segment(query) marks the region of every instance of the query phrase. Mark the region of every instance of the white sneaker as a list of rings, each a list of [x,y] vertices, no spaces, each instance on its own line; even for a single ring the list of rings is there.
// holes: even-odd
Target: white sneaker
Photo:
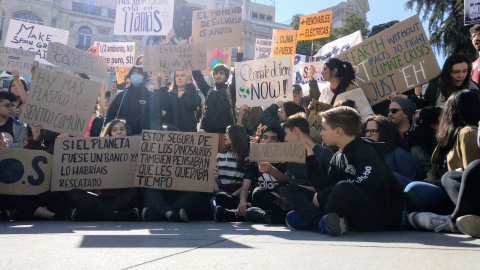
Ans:
[[[458,232],[454,224],[451,220],[451,216],[449,215],[443,216],[428,212],[414,212],[409,215],[408,219],[411,226],[417,229],[437,232],[456,233]]]
[[[470,236],[478,238],[480,238],[480,216],[472,215],[467,215],[459,218],[456,221],[457,228],[463,233]]]

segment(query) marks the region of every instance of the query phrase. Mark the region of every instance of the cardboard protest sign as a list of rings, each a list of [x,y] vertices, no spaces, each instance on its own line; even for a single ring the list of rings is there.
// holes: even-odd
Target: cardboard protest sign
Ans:
[[[52,155],[42,150],[31,150],[15,148],[3,148],[0,152],[0,194],[17,195],[37,195],[49,190],[52,168]]]
[[[206,67],[204,71],[204,74],[210,74],[213,70],[216,64],[223,64],[229,69],[231,68],[231,64],[232,48],[208,48],[206,52]]]
[[[9,27],[5,39],[4,46],[7,47],[22,49],[28,51],[36,52],[36,56],[35,60],[42,64],[51,64],[46,61],[47,47],[49,42],[58,42],[66,45],[68,41],[69,31],[41,25],[11,19],[9,22]]]
[[[297,40],[297,36],[298,30],[274,30],[273,33],[272,40],[271,57],[276,57],[280,56],[287,55],[291,56],[292,60],[292,64],[293,66],[295,56]]]
[[[116,14],[114,30],[114,35],[166,35],[173,26],[174,6],[174,0],[149,1],[143,0],[117,0],[116,9]]]
[[[128,137],[95,137],[73,138],[59,138],[55,140],[55,153],[53,159],[53,169],[51,185],[51,191],[65,191],[77,188],[87,190],[105,189],[126,188],[132,187],[135,172],[134,168],[138,152],[140,141],[140,136],[130,136]]]
[[[42,124],[44,129],[57,132],[68,131],[71,136],[84,136],[94,109],[98,95],[102,84],[97,82],[70,75],[58,73],[43,69],[37,68],[33,78],[33,82],[28,93],[28,98],[27,103],[22,111],[19,120],[27,124],[34,123]]]
[[[131,69],[131,67],[118,67],[116,68],[117,84],[121,84],[125,82],[125,78],[128,74]]]
[[[18,70],[20,73],[29,74],[35,58],[35,52],[28,51],[24,50],[5,47],[0,47],[0,69],[9,71]]]
[[[389,95],[395,91],[404,92],[415,87],[426,83],[440,73],[440,69],[422,25],[417,15],[415,15],[364,41],[360,44],[347,50],[335,57],[349,62],[353,65],[356,72],[356,81],[359,87],[362,88],[371,105],[373,105],[387,99]]]
[[[466,25],[475,24],[480,22],[480,0],[464,0],[464,25]]]
[[[99,56],[105,59],[109,67],[130,67],[134,65],[135,55],[135,42],[95,42],[95,44],[99,49]]]
[[[203,70],[206,66],[206,56],[207,48],[206,44],[199,44],[195,45],[168,45],[146,46],[144,48],[144,70],[149,71],[171,71],[188,69],[195,70]]]
[[[332,108],[333,107],[332,105],[316,101],[317,100],[312,100],[312,106],[314,106],[314,110],[310,112],[308,119],[309,124],[310,128],[310,136],[315,143],[320,144],[323,142],[322,136],[320,134],[321,130],[322,118],[320,114],[321,112],[326,111]]]
[[[192,35],[194,44],[208,44],[208,47],[212,48],[225,47],[236,47],[240,45],[242,28],[242,7],[236,6],[238,7],[230,7],[217,9],[197,10],[193,11],[192,24]]]
[[[216,155],[217,157],[219,135],[212,133],[180,132],[143,130],[141,138],[134,184],[135,187],[144,187],[158,189],[209,192],[213,191],[215,181],[213,171],[216,166]]]
[[[283,57],[270,58],[239,62],[235,63],[235,67],[236,91],[238,96],[236,102],[238,106],[245,104],[250,107],[261,106],[268,106],[280,100],[286,101],[293,100],[293,96],[291,92],[291,85],[289,82],[292,74],[291,67],[291,56],[281,56]]]
[[[107,71],[107,62],[102,58],[91,53],[56,42],[49,42],[46,60],[52,64],[58,66],[63,67],[78,73],[84,73],[89,75],[93,75],[99,77],[106,77]]]
[[[333,11],[320,12],[320,13],[303,16],[301,16],[299,25],[298,36],[298,41],[308,40],[312,40],[321,38],[325,38],[330,36],[332,15]]]
[[[270,162],[272,163],[285,162],[306,163],[306,152],[303,140],[298,142],[293,142],[271,143],[250,143],[250,149],[249,160],[253,162]]]
[[[322,46],[319,50],[314,56],[314,61],[324,60],[325,61],[335,56],[356,45],[360,44],[363,40],[361,30],[359,30],[351,34],[340,38],[326,44]]]
[[[272,40],[268,39],[261,39],[257,38],[256,40],[255,51],[255,55],[254,59],[257,59],[270,58],[272,44]]]

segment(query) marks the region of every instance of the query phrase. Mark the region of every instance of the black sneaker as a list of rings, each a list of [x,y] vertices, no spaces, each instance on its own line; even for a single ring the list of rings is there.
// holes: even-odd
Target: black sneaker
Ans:
[[[147,222],[158,221],[160,220],[158,216],[159,215],[156,215],[154,210],[148,207],[144,207],[142,210],[141,217],[142,220]]]
[[[169,221],[172,222],[188,222],[189,220],[186,212],[183,208],[176,212],[172,212],[170,216],[169,217]]]
[[[253,223],[272,224],[273,222],[273,212],[269,210],[262,210],[261,208],[257,207],[249,207],[245,212],[244,216],[245,220]]]
[[[134,208],[130,210],[122,213],[118,213],[120,216],[120,220],[123,221],[138,221],[140,220],[140,216],[138,208]]]
[[[224,208],[221,206],[217,205],[215,209],[214,216],[214,220],[218,222],[224,222],[224,221],[228,222],[232,222],[237,220],[236,215],[236,211],[234,210],[228,210]]]
[[[10,221],[11,219],[11,214],[9,210],[3,210],[1,211],[0,212],[0,221]]]

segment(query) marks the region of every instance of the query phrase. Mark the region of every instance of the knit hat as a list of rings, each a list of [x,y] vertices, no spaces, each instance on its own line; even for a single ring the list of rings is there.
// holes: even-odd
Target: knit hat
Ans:
[[[412,120],[414,115],[417,108],[415,104],[411,100],[403,98],[398,98],[391,101],[400,105],[405,114],[407,115],[410,120]]]
[[[292,89],[292,93],[295,94],[302,94],[303,90],[302,92],[302,87],[298,84],[294,84]]]

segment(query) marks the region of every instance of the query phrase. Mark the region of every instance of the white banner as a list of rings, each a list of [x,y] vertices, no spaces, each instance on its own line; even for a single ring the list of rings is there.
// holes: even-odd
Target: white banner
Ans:
[[[480,22],[480,0],[464,0],[464,25],[468,25],[478,23]]]
[[[344,51],[358,44],[359,44],[363,41],[360,29],[352,34],[348,35],[326,44],[313,56],[318,57],[322,60],[326,60],[330,58],[334,57]],[[317,61],[319,60],[314,60]]]
[[[272,44],[272,40],[270,39],[261,39],[257,38],[256,41],[255,51],[255,55],[254,59],[257,59],[270,58],[271,48]]]
[[[58,42],[66,45],[68,41],[69,31],[46,26],[11,19],[9,23],[9,27],[5,39],[4,47],[16,48],[34,52],[36,53],[35,61],[36,60],[43,64],[51,65],[46,59],[48,43],[51,42]]]
[[[269,58],[235,63],[235,72],[237,100],[237,107],[245,104],[250,107],[259,106],[268,106],[280,100],[285,101],[289,101],[293,100],[291,89],[290,79],[292,75],[291,55],[272,58]]]
[[[110,67],[130,67],[134,65],[135,57],[134,58],[135,52],[135,42],[94,42],[95,46],[99,48],[99,56],[103,58],[107,61],[107,65]]]
[[[114,35],[167,35],[173,26],[174,0],[117,0],[116,15],[114,30]]]

